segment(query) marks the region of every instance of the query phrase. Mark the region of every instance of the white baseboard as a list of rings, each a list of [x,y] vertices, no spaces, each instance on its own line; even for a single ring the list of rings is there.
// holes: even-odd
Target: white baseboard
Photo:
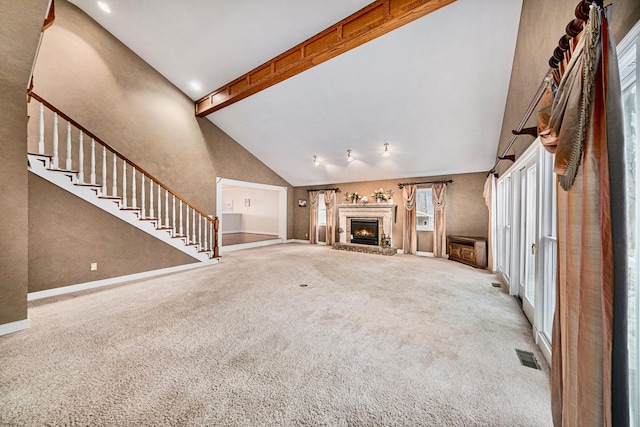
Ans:
[[[212,259],[207,262],[198,262],[172,267],[154,270],[95,281],[72,285],[40,291],[28,293],[28,301],[32,301],[55,296],[117,284],[134,280],[149,278],[160,275],[203,267],[217,264],[221,261],[218,259]]]
[[[427,252],[417,251],[416,254],[416,256],[428,257],[434,257],[434,256],[433,252]],[[399,254],[404,254],[403,250],[402,249],[398,249],[397,252]],[[446,259],[450,258],[449,257],[448,254],[445,254],[443,258]]]
[[[427,252],[417,251],[416,254],[417,256],[428,257],[434,257],[434,256],[433,252]]]
[[[296,243],[309,244],[309,242],[308,240],[294,239],[290,239],[285,242],[286,243]]]
[[[0,325],[0,336],[9,334],[17,332],[23,330],[30,328],[30,319],[23,319],[25,320],[16,321]]]

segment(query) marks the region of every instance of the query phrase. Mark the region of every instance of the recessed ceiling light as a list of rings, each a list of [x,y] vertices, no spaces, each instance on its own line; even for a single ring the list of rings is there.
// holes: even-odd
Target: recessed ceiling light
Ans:
[[[106,13],[111,13],[111,10],[107,3],[103,1],[98,1],[97,3],[101,10],[105,12]]]
[[[199,82],[195,81],[191,81],[190,85],[193,90],[200,91],[202,88],[201,84]]]

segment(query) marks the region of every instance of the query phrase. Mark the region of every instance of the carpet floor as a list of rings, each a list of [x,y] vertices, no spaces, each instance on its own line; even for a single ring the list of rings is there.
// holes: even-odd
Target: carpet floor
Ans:
[[[491,285],[491,274],[448,260],[401,255],[386,257],[301,244],[286,244],[225,254],[220,264],[152,279],[33,302],[29,306],[30,329],[0,338],[0,426],[74,425],[341,426],[551,426],[549,372],[532,339],[530,326],[513,298]],[[514,350],[533,351],[543,370],[522,367]]]

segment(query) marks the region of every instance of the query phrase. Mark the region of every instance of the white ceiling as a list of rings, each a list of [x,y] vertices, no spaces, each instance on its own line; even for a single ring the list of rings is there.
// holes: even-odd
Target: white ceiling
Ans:
[[[448,6],[270,88],[209,115],[209,119],[291,184],[296,186],[486,171],[494,165],[512,65],[522,0],[459,0]],[[95,0],[71,0],[194,100],[214,90],[364,7],[374,0],[192,0],[185,2],[170,0],[105,0],[113,11],[107,15],[99,9]],[[383,143],[389,143],[391,156],[382,157]],[[347,162],[346,150],[351,148],[354,162]],[[194,90],[190,84],[195,80],[201,84],[201,90]],[[321,162],[317,168],[312,163],[314,154]]]

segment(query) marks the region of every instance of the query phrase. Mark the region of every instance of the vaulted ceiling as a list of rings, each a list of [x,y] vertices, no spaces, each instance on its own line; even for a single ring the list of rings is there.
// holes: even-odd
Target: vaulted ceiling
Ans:
[[[447,6],[267,89],[208,115],[209,119],[291,184],[297,186],[487,171],[493,166],[501,128],[515,47],[522,0],[458,0]],[[94,0],[71,0],[195,101],[368,5],[372,0],[189,0],[105,0],[112,12],[104,13]],[[390,156],[383,156],[384,143],[389,143]],[[347,150],[351,150],[354,161],[347,162]],[[313,165],[313,156],[317,156],[318,166]]]

